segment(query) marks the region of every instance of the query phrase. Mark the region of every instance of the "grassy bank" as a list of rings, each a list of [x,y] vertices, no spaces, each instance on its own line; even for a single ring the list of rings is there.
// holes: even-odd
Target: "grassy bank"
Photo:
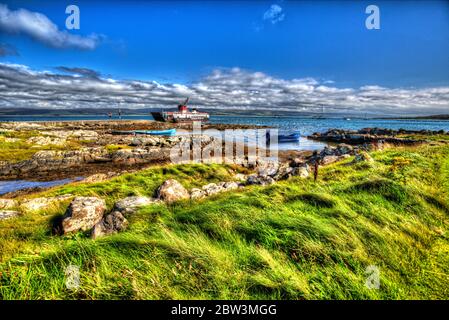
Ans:
[[[93,241],[83,234],[61,237],[51,235],[49,226],[54,218],[64,212],[67,203],[49,212],[34,213],[10,220],[0,221],[0,298],[5,299],[198,299],[208,298],[215,299],[394,299],[449,298],[449,146],[441,144],[373,152],[374,163],[350,164],[351,159],[324,168],[317,183],[310,179],[295,178],[267,187],[254,186],[196,201],[185,201],[170,205],[151,205],[129,218],[130,226],[126,232]],[[52,195],[70,193],[78,195],[96,195],[106,198],[109,208],[118,198],[136,194],[151,195],[163,180],[174,177],[189,188],[231,179],[230,168],[216,165],[183,165],[157,168],[116,178],[109,182],[93,184],[75,184],[54,189],[44,195]],[[66,290],[64,269],[70,264],[80,266],[82,284],[77,291]],[[372,264],[380,270],[380,289],[370,289],[365,286],[366,268]]]

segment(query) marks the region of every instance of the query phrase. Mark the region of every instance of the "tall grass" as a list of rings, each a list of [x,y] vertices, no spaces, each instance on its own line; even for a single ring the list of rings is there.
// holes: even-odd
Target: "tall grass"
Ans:
[[[447,299],[449,295],[449,240],[448,235],[449,213],[449,147],[444,145],[394,149],[372,153],[375,163],[350,164],[351,159],[322,169],[319,180],[294,178],[268,187],[253,186],[200,200],[147,206],[129,218],[130,226],[126,232],[93,241],[83,234],[62,237],[52,236],[49,230],[50,221],[64,211],[66,204],[47,212],[31,213],[16,219],[0,221],[0,298],[5,299],[393,299]],[[230,168],[216,165],[183,165],[156,168],[116,178],[109,182],[88,185],[76,184],[53,189],[45,195],[65,194],[94,195],[105,197],[109,206],[118,198],[134,194],[151,195],[164,179],[174,177],[189,188],[216,181],[231,179]],[[68,290],[65,285],[65,267],[76,264],[81,269],[81,284],[77,291]],[[366,285],[366,267],[375,265],[380,270],[380,289],[369,289]],[[395,157],[409,158],[405,180],[395,178],[392,169]]]

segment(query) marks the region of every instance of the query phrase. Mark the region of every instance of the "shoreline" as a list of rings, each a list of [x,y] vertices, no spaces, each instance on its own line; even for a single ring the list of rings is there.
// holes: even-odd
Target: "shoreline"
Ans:
[[[5,136],[0,136],[0,141],[7,152],[11,149],[12,155],[0,155],[0,181],[11,181],[48,182],[66,179],[82,178],[90,180],[136,172],[157,166],[174,164],[170,158],[171,148],[181,143],[193,144],[192,135],[179,135],[171,137],[151,136],[135,136],[128,133],[117,134],[116,130],[122,131],[175,128],[188,130],[193,125],[184,123],[177,124],[143,120],[121,120],[117,121],[82,120],[76,121],[10,122],[0,122],[0,133],[3,129]],[[449,134],[443,131],[432,131],[426,130],[414,131],[370,128],[359,130],[346,130],[333,129],[326,132],[309,135],[304,138],[322,145],[318,152],[343,144],[358,146],[365,146],[382,144],[411,146],[426,143],[429,137]],[[312,149],[277,150],[279,163],[285,163],[291,161],[304,161],[312,155]],[[214,129],[218,130],[235,129],[264,128],[256,125],[208,124],[203,126],[201,130]],[[201,141],[201,150],[217,147],[213,137],[202,133],[199,137]],[[32,193],[42,189],[31,188],[13,191],[2,195],[8,197]],[[224,164],[226,155],[221,154],[217,159],[214,155],[213,163]],[[244,143],[242,147],[246,156],[249,145]],[[248,160],[236,158],[233,160],[240,164]],[[243,143],[236,141],[233,147],[235,152],[237,145]],[[410,134],[416,137],[411,139]],[[258,155],[260,151],[256,146]]]

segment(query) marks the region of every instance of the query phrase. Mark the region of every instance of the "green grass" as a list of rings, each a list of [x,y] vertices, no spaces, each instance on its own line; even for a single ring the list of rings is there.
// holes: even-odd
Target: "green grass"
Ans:
[[[65,211],[67,202],[46,212],[28,214],[16,219],[0,221],[0,299],[445,299],[449,298],[449,183],[449,145],[425,146],[413,148],[398,148],[372,153],[375,163],[350,164],[351,159],[322,169],[317,184],[311,179],[295,178],[266,187],[253,186],[201,200],[147,206],[129,218],[130,226],[126,232],[92,241],[84,233],[61,237],[50,235],[51,221]],[[230,168],[217,165],[182,165],[155,168],[96,184],[75,184],[47,191],[46,195],[66,194],[97,195],[106,198],[109,208],[117,198],[135,194],[151,195],[163,180],[174,177],[189,189],[211,182],[231,179]],[[81,287],[75,291],[66,290],[64,269],[71,264],[79,266],[81,271]],[[370,289],[365,286],[365,270],[370,264],[380,269],[380,289]],[[402,173],[392,171],[397,157],[410,160]],[[397,179],[397,174],[405,175],[405,179]]]

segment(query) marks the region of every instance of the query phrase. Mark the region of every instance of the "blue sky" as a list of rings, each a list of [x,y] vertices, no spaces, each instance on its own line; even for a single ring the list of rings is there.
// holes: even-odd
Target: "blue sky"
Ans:
[[[31,12],[43,14],[62,31],[86,37],[99,36],[95,49],[82,49],[75,47],[56,47],[32,37],[25,32],[15,32],[2,28],[0,42],[16,49],[19,54],[0,57],[0,62],[23,65],[35,70],[53,70],[58,66],[92,69],[107,77],[122,81],[137,80],[171,84],[175,83],[187,85],[197,83],[218,69],[239,68],[248,72],[261,72],[274,78],[285,80],[313,78],[321,84],[331,83],[334,88],[359,88],[365,86],[377,86],[391,88],[423,88],[449,86],[449,1],[352,1],[171,1],[3,1],[11,12],[23,8]],[[70,4],[77,4],[81,12],[81,30],[65,30],[65,7]],[[371,3],[380,7],[381,30],[368,30],[365,26],[365,9]],[[282,17],[274,23],[263,17],[273,4],[280,7]]]

